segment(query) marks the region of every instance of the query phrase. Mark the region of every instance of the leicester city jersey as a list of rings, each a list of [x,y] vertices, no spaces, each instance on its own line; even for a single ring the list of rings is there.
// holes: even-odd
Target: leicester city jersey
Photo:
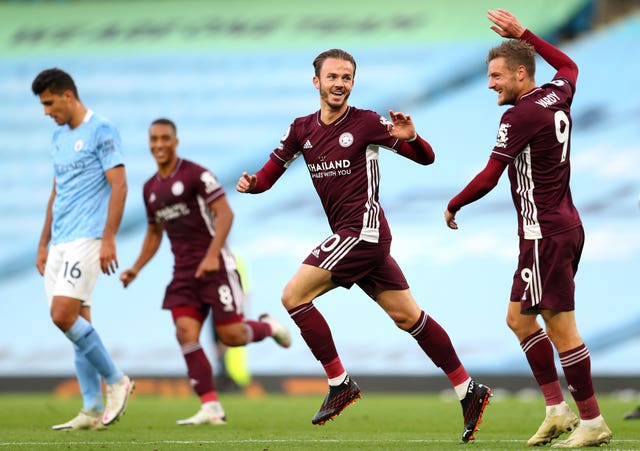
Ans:
[[[53,133],[51,153],[53,162],[56,187],[56,194],[52,208],[53,218],[51,244],[58,244],[81,238],[101,238],[105,225],[111,189],[104,172],[124,163],[119,133],[112,123],[89,110],[80,126],[72,129],[67,125],[62,126]]]

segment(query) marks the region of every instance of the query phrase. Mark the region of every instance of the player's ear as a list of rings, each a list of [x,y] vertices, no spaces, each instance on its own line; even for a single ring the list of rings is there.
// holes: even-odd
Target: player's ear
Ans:
[[[518,81],[522,81],[529,77],[529,76],[526,69],[524,65],[520,65],[517,70],[516,72]]]
[[[75,95],[73,93],[70,89],[66,89],[63,93],[62,95],[64,98],[64,99],[68,101],[73,100],[75,99]]]
[[[312,80],[313,82],[314,87],[317,89],[319,89],[320,85],[320,82],[318,77],[316,76],[314,76]]]

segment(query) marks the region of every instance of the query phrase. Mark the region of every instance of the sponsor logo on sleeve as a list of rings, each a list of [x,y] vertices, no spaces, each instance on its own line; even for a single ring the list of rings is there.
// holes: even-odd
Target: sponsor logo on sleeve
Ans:
[[[289,136],[290,135],[291,127],[289,126],[283,135],[280,141],[278,148],[280,150],[284,149],[284,143]]]
[[[510,124],[506,123],[501,123],[499,129],[497,136],[497,140],[495,146],[496,147],[502,148],[506,148],[507,146],[508,136],[508,130],[511,126]]]
[[[205,185],[205,193],[210,194],[221,186],[215,177],[208,171],[206,171],[201,174],[200,179]]]
[[[380,123],[385,126],[392,125],[393,125],[391,121],[385,117],[384,116],[380,116]]]

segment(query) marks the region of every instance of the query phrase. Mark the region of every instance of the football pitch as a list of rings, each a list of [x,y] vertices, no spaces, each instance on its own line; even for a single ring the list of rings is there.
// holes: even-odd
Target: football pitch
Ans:
[[[476,450],[526,450],[526,440],[538,428],[544,413],[543,401],[539,397],[529,400],[496,393],[486,411],[474,444],[462,445],[460,439],[462,428],[461,409],[457,400],[432,394],[364,394],[362,399],[346,409],[341,416],[323,426],[313,426],[310,420],[322,401],[322,396],[270,394],[260,398],[251,398],[238,394],[221,394],[229,424],[222,426],[176,426],[175,421],[192,415],[199,408],[196,397],[166,397],[134,394],[126,413],[119,422],[103,431],[51,431],[51,425],[66,421],[76,414],[80,406],[80,398],[76,396],[64,399],[42,394],[0,394],[0,450],[171,450],[199,449],[296,450],[349,450],[462,449],[466,446]],[[611,396],[600,396],[600,406],[615,437],[606,449],[640,450],[640,420],[622,420],[624,413],[635,409],[637,400],[624,400]]]

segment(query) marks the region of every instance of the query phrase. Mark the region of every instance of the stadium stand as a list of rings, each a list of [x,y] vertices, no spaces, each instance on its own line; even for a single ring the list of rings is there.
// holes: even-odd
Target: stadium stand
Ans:
[[[3,145],[0,178],[5,184],[0,209],[6,213],[0,224],[0,294],[3,337],[19,337],[17,326],[6,318],[29,315],[39,336],[25,337],[19,348],[12,339],[0,340],[0,374],[65,374],[69,359],[41,359],[69,352],[48,320],[41,282],[32,265],[51,183],[51,168],[45,151],[55,124],[43,114],[29,87],[33,76],[44,67],[59,66],[73,74],[85,104],[118,123],[126,148],[130,191],[119,243],[120,267],[130,264],[139,248],[145,223],[140,188],[155,166],[148,154],[146,131],[149,121],[164,115],[177,121],[182,155],[211,167],[223,182],[237,216],[231,244],[251,262],[254,288],[253,309],[277,310],[282,285],[312,246],[328,232],[303,164],[297,162],[273,190],[260,196],[240,196],[232,191],[240,172],[258,170],[294,116],[307,114],[317,108],[317,95],[311,84],[311,62],[318,48],[236,49],[231,47],[213,52],[192,51],[139,54],[73,54],[3,55],[0,83],[5,93],[0,118]],[[523,360],[503,321],[507,291],[515,253],[515,218],[504,182],[478,207],[472,206],[459,218],[462,229],[456,236],[446,230],[441,216],[447,200],[486,161],[503,110],[495,106],[495,95],[486,89],[484,56],[492,40],[480,39],[409,45],[400,51],[392,46],[353,45],[359,68],[351,103],[385,113],[388,107],[411,113],[421,133],[435,146],[437,165],[424,169],[386,153],[382,157],[383,204],[394,229],[394,255],[402,261],[416,297],[437,317],[443,319],[468,367],[485,371],[523,371]],[[640,18],[637,14],[589,33],[593,2],[573,2],[579,6],[546,32],[551,37],[568,26],[575,39],[562,46],[577,62],[581,71],[574,110],[573,191],[587,228],[588,242],[578,284],[582,332],[592,348],[594,373],[640,373],[639,307],[610,305],[602,315],[603,301],[629,299],[630,281],[637,274],[640,251],[637,201],[640,185],[637,174],[640,163],[638,127],[639,97],[633,94],[640,62],[632,56],[639,41]],[[115,321],[119,327],[104,334],[127,370],[149,374],[181,373],[182,368],[166,314],[160,311],[160,300],[171,269],[171,254],[164,245],[158,257],[126,292],[113,279],[99,280],[98,316],[107,329]],[[336,291],[323,306],[343,341],[338,342],[353,372],[421,374],[432,371],[410,353],[397,354],[398,343],[408,339],[399,333],[373,346],[349,331],[360,308],[358,301],[344,313],[332,307],[343,299]],[[281,360],[257,346],[250,356],[254,373],[270,374],[282,372]],[[294,344],[287,356],[287,372],[304,374],[316,367],[305,347]],[[459,309],[473,309],[474,323],[486,328],[481,341]],[[361,321],[389,329],[393,327],[382,314]],[[540,64],[538,82],[548,81],[551,72]],[[128,344],[142,323],[146,327],[134,346]]]

